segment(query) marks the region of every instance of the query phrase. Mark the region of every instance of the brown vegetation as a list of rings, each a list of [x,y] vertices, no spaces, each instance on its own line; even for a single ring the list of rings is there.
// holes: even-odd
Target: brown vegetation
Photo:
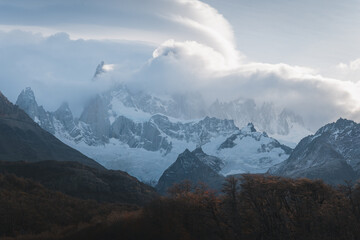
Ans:
[[[313,181],[306,179],[295,180],[261,175],[244,175],[239,178],[231,177],[227,179],[223,189],[223,194],[216,194],[203,186],[194,186],[187,182],[174,185],[169,192],[169,196],[159,198],[141,209],[133,211],[100,211],[101,207],[92,205],[91,201],[83,208],[91,208],[106,217],[99,218],[97,222],[89,221],[90,215],[81,218],[79,210],[73,209],[74,213],[69,215],[69,218],[58,218],[68,223],[81,222],[89,222],[79,227],[67,228],[60,232],[49,232],[45,235],[36,236],[21,239],[80,239],[155,239],[190,240],[201,239],[218,240],[257,239],[261,240],[272,239],[360,239],[360,186],[350,184],[336,188],[327,185],[320,181]],[[71,208],[66,206],[66,200],[62,207],[66,211]],[[49,229],[48,224],[37,228]],[[19,211],[14,211],[15,216],[21,216]],[[57,224],[64,225],[59,219]],[[46,214],[40,215],[46,218]]]

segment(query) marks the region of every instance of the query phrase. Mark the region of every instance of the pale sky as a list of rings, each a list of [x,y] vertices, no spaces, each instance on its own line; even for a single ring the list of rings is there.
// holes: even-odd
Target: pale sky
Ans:
[[[342,116],[360,121],[360,43],[360,1],[310,0],[297,1],[283,0],[203,0],[107,0],[103,1],[87,0],[0,0],[0,90],[14,102],[22,88],[30,86],[35,90],[39,103],[53,111],[62,101],[69,101],[72,108],[79,113],[85,100],[97,91],[106,89],[115,81],[125,81],[163,93],[181,90],[181,86],[191,86],[191,90],[201,92],[205,98],[231,100],[239,97],[252,98],[259,102],[270,101],[279,106],[289,108],[302,115],[314,128]],[[114,69],[99,86],[90,84],[96,65],[103,60],[108,64],[114,64]]]

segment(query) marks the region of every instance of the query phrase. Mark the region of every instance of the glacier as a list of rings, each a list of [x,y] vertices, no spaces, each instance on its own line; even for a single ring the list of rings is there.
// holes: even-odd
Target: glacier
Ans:
[[[218,102],[207,109],[201,99],[201,95],[189,94],[170,96],[152,95],[144,92],[131,90],[125,85],[120,84],[115,87],[96,96],[88,102],[79,118],[74,117],[68,104],[64,103],[54,112],[45,111],[43,107],[37,104],[33,91],[29,87],[21,92],[16,103],[22,109],[43,128],[51,133],[65,143],[92,158],[107,168],[123,170],[143,181],[154,185],[162,174],[177,158],[186,149],[193,150],[199,147],[207,154],[220,158],[224,163],[219,172],[223,175],[246,173],[264,173],[272,166],[282,162],[290,156],[291,148],[283,144],[286,140],[280,142],[266,133],[261,129],[266,129],[275,135],[288,136],[294,128],[301,134],[307,134],[300,117],[287,110],[277,113],[272,105],[264,105],[259,108],[250,100],[225,103]]]

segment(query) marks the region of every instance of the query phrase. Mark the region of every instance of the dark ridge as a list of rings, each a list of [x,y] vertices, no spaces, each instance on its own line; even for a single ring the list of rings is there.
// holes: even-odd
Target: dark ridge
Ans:
[[[99,169],[106,169],[95,161],[87,157],[78,151],[70,147],[63,143],[51,134],[44,130],[29,117],[25,112],[15,105],[12,104],[4,95],[0,93],[0,160],[7,161],[25,161],[34,162],[47,160],[64,161],[74,161]]]
[[[121,171],[97,169],[75,162],[68,162],[46,161],[30,163],[28,162],[0,162],[0,173],[10,173],[20,177],[31,179],[40,183],[51,190],[59,191],[68,195],[79,198],[96,200],[102,202],[110,202],[143,205],[157,197],[154,189],[139,181],[125,172]]]

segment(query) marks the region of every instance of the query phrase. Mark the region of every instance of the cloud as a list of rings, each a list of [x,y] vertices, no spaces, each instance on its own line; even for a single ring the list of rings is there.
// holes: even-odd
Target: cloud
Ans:
[[[309,127],[315,130],[326,122],[333,121],[340,117],[344,117],[359,120],[360,98],[358,94],[360,86],[353,82],[324,77],[317,71],[308,67],[294,66],[286,64],[272,64],[253,62],[243,62],[238,64],[236,68],[227,69],[222,55],[210,48],[193,41],[181,42],[170,40],[163,44],[154,51],[152,59],[140,70],[125,82],[135,89],[163,94],[169,94],[194,92],[202,95],[210,105],[215,99],[227,101],[241,97],[255,99],[256,103],[272,102],[280,108],[285,107],[291,109],[304,117]]]
[[[34,90],[40,103],[50,110],[54,110],[64,101],[69,101],[71,107],[78,114],[82,110],[82,106],[86,99],[94,94],[107,88],[111,85],[114,79],[107,78],[100,82],[92,82],[91,80],[95,72],[96,67],[102,60],[105,61],[104,67],[108,72],[112,69],[117,70],[116,76],[120,78],[140,68],[147,60],[153,51],[153,47],[135,42],[116,42],[85,40],[71,40],[68,34],[64,33],[60,33],[46,37],[40,34],[35,34],[30,32],[18,31],[0,32],[0,64],[1,68],[0,75],[0,90],[14,102],[22,89],[30,85]]]
[[[213,47],[214,50],[219,52],[223,55],[227,68],[233,68],[237,66],[242,56],[238,51],[236,47],[235,39],[233,30],[231,24],[215,9],[209,5],[197,0],[178,0],[177,2],[181,5],[185,7],[189,16],[182,14],[175,14],[173,13],[166,17],[173,21],[184,25],[194,30],[194,32],[199,31],[207,36],[207,44]]]
[[[347,63],[339,63],[336,67],[335,76],[341,79],[344,79],[348,81],[359,82],[360,82],[360,58],[356,59]]]
[[[339,63],[337,66],[338,69],[345,71],[359,71],[360,69],[360,58],[354,60],[349,62],[348,64],[344,63]]]
[[[105,72],[109,72],[114,70],[115,64],[104,64],[102,68]]]
[[[185,62],[189,60],[195,64],[189,67],[189,69],[198,70],[202,72],[205,70],[211,73],[228,69],[228,65],[227,60],[225,56],[216,51],[212,48],[194,41],[177,42],[171,39],[164,43],[153,52],[153,59],[156,59],[164,57],[167,58],[167,61],[172,61]]]
[[[239,97],[255,99],[259,103],[266,101],[275,103],[278,107],[287,107],[302,115],[312,128],[316,128],[341,116],[360,120],[359,107],[359,84],[353,81],[342,81],[322,76],[319,72],[309,67],[295,66],[283,63],[275,64],[251,62],[238,50],[231,24],[215,9],[209,5],[197,0],[151,1],[109,1],[102,2],[89,0],[85,6],[79,1],[52,1],[38,0],[31,4],[26,1],[3,1],[0,10],[0,19],[6,31],[0,32],[0,64],[3,69],[0,73],[0,87],[13,102],[22,88],[29,86],[34,88],[40,103],[53,110],[64,100],[69,101],[72,108],[79,113],[85,100],[93,94],[107,89],[115,82],[127,82],[132,88],[162,94],[169,94],[194,92],[202,95],[209,104],[217,98],[221,100],[232,100]],[[96,81],[91,82],[96,66],[104,59],[107,72]],[[357,63],[339,65],[339,71],[355,71]],[[25,31],[11,31],[12,28],[33,29],[47,32],[43,35]],[[55,33],[63,30],[67,33]]]

